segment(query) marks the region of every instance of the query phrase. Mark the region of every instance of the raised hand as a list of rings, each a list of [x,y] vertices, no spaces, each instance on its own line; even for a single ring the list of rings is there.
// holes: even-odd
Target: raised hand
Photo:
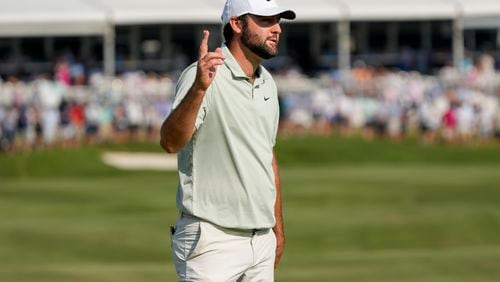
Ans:
[[[217,48],[214,52],[208,52],[208,45],[209,31],[204,30],[202,40],[199,48],[199,52],[197,70],[196,78],[194,84],[195,88],[206,91],[210,85],[213,81],[215,77],[218,66],[223,64],[223,57],[221,48]]]

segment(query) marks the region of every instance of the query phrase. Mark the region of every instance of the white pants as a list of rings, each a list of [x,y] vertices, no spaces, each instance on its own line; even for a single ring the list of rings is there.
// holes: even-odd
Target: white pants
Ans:
[[[229,281],[266,281],[274,281],[274,264],[276,245],[276,239],[273,231],[269,229],[254,231],[237,231],[220,227],[194,217],[186,215],[182,215],[177,222],[172,239],[172,250],[176,271],[180,281],[212,281],[216,282]]]

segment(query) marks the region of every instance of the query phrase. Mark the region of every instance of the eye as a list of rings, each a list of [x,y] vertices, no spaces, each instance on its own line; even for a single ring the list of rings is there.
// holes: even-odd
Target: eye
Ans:
[[[260,20],[264,23],[268,24],[272,24],[279,23],[280,22],[280,18],[267,17]]]

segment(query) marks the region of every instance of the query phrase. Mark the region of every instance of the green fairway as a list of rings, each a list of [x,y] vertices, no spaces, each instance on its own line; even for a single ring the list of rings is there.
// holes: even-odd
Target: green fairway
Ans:
[[[415,281],[458,282],[500,281],[500,148],[499,144],[476,146],[424,146],[413,142],[395,143],[380,141],[369,143],[356,139],[293,138],[280,140],[277,147],[282,176],[287,245],[276,281],[400,282]],[[177,177],[175,172],[138,172],[120,171],[103,165],[99,160],[100,151],[111,150],[160,151],[157,144],[138,144],[14,155],[0,155],[0,282],[115,281],[126,282],[175,281],[175,273],[170,257],[169,227],[176,219],[175,192]]]

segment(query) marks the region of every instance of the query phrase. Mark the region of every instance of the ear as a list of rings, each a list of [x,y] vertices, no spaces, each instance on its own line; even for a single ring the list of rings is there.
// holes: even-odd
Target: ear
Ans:
[[[233,16],[233,17],[230,18],[229,24],[230,24],[234,34],[241,34],[242,32],[242,26],[241,22],[238,18]]]

